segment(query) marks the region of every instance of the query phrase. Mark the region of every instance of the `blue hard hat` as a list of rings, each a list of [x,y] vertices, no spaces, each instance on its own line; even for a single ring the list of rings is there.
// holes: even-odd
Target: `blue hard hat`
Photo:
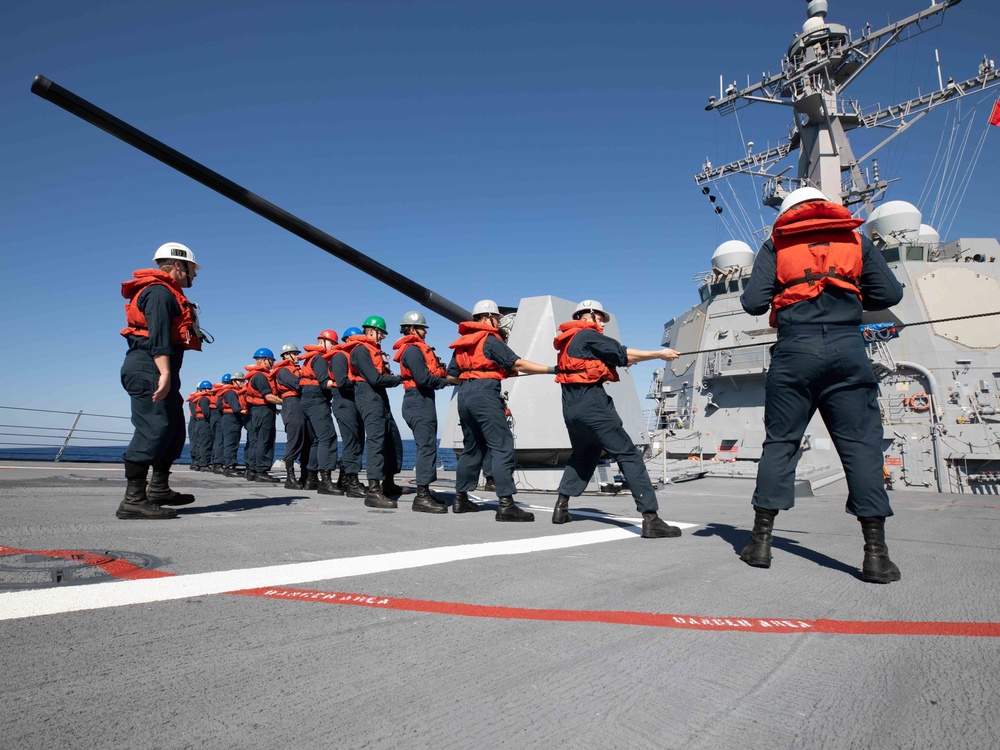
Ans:
[[[223,384],[227,384],[231,383],[231,381],[232,377],[230,373],[226,373],[221,377],[221,381]]]
[[[212,384],[209,380],[204,380],[199,383],[198,388],[201,389],[210,389],[212,388]]]
[[[343,338],[345,339],[351,336],[362,335],[363,333],[361,329],[356,327],[348,327],[343,333]]]
[[[253,355],[253,358],[256,359],[262,358],[275,359],[273,352],[269,349],[263,347],[256,350]]]

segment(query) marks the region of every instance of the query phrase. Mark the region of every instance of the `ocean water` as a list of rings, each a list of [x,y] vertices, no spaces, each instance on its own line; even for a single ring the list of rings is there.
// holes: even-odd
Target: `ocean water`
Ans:
[[[76,462],[122,463],[122,454],[127,446],[68,446],[61,457],[61,461]],[[13,460],[53,461],[58,453],[58,446],[11,447],[0,446],[0,459]],[[447,470],[454,470],[458,463],[453,449],[438,448],[438,467]],[[411,440],[403,440],[403,469],[413,469],[415,464],[415,443]],[[190,453],[186,444],[183,452],[177,463],[182,464],[190,464]],[[284,451],[284,443],[278,443],[275,449],[275,458],[279,461]],[[243,450],[241,445],[238,456],[238,464],[243,462]]]

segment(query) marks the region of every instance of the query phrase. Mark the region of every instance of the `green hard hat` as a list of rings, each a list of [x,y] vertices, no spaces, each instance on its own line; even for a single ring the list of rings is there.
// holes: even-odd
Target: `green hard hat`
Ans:
[[[369,316],[364,322],[362,328],[374,328],[385,334],[388,334],[385,319],[379,316]]]

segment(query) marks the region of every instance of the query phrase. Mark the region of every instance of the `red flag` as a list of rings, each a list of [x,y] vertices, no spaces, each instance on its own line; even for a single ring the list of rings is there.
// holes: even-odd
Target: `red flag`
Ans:
[[[1000,126],[1000,99],[994,103],[993,109],[989,120],[989,124],[996,126]]]

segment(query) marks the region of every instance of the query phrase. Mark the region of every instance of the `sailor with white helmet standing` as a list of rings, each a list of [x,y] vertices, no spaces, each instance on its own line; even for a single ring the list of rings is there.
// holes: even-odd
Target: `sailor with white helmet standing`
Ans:
[[[573,449],[558,489],[559,495],[553,511],[552,523],[561,524],[573,521],[568,509],[569,499],[581,495],[588,485],[603,453],[607,452],[619,465],[643,519],[642,538],[680,537],[680,529],[669,525],[657,516],[658,502],[641,454],[625,430],[611,398],[604,390],[603,383],[619,381],[616,368],[650,360],[672,361],[680,355],[672,349],[640,350],[626,347],[602,332],[610,316],[597,300],[585,300],[576,307],[572,320],[560,325],[553,343],[558,353],[556,382],[561,384],[563,415]]]
[[[459,385],[457,397],[458,412],[463,434],[463,452],[459,459],[456,476],[456,494],[453,506],[454,513],[479,511],[479,507],[468,499],[468,492],[477,486],[484,456],[487,449],[492,453],[494,479],[499,502],[496,521],[530,522],[534,520],[534,515],[523,510],[514,503],[513,496],[517,491],[513,477],[515,463],[513,434],[507,420],[500,384],[502,380],[520,373],[533,374],[553,373],[553,369],[531,361],[522,359],[507,346],[499,331],[500,311],[494,300],[480,300],[473,308],[473,320],[459,323],[460,338],[449,346],[455,351],[446,371],[452,382]]]
[[[448,379],[443,365],[432,348],[425,341],[428,326],[424,315],[417,311],[409,311],[402,316],[400,327],[401,338],[394,343],[393,348],[396,352],[394,360],[399,363],[401,379],[405,390],[402,407],[402,415],[412,432],[416,448],[416,459],[415,463],[417,492],[412,504],[412,510],[420,512],[447,513],[447,505],[438,501],[430,490],[429,485],[437,479],[436,469],[437,451],[437,418],[435,402],[435,391],[449,386]]]
[[[183,290],[191,287],[199,266],[192,251],[181,243],[169,242],[158,247],[153,256],[157,269],[141,269],[133,273],[133,279],[122,284],[122,295],[126,300],[126,326],[121,332],[128,342],[128,350],[121,371],[121,383],[130,396],[132,422],[135,432],[123,456],[127,483],[125,497],[115,515],[122,519],[167,519],[176,517],[177,511],[166,506],[189,504],[194,501],[193,495],[174,492],[168,485],[170,467],[180,455],[185,441],[184,400],[180,393],[180,371],[185,350],[201,350],[202,343],[194,304],[187,300]],[[152,474],[147,492],[147,475],[152,465]]]
[[[855,231],[864,221],[853,218],[847,208],[831,201],[816,188],[804,187],[791,192],[783,201],[771,235],[756,255],[750,280],[740,300],[749,315],[760,315],[771,309],[770,324],[778,330],[765,385],[765,439],[752,501],[756,517],[750,541],[739,556],[748,566],[770,567],[773,523],[778,512],[794,506],[794,476],[803,434],[817,409],[823,418],[844,467],[848,488],[846,511],[858,517],[865,541],[862,577],[867,582],[887,583],[901,579],[899,570],[889,558],[884,536],[884,519],[893,514],[884,485],[882,448],[883,430],[878,400],[878,388],[860,329],[863,310],[884,310],[902,301],[903,289],[871,242]]]

